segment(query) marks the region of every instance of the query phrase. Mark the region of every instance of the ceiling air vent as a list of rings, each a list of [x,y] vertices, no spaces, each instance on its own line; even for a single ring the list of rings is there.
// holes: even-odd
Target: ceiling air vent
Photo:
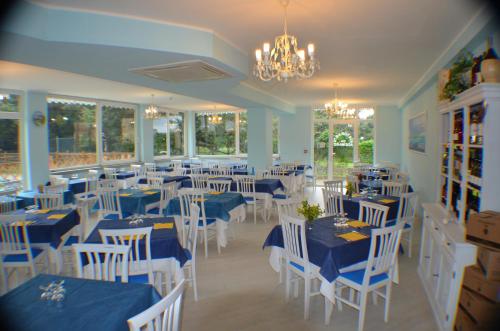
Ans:
[[[143,75],[160,80],[175,83],[179,83],[193,81],[214,80],[232,77],[228,73],[216,67],[199,60],[192,61],[180,62],[168,64],[149,67],[134,68],[129,70],[130,71],[138,74]]]

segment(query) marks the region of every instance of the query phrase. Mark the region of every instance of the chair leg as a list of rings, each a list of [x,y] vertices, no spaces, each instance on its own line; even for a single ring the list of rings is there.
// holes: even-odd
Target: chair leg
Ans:
[[[362,331],[364,327],[365,314],[367,301],[367,295],[366,291],[361,291],[360,294],[359,312],[358,325],[358,331]]]
[[[409,230],[408,248],[408,257],[411,258],[412,256],[412,243],[413,231],[413,227],[410,232]]]
[[[305,284],[304,289],[304,319],[307,320],[309,319],[310,311],[310,302],[311,294],[310,296],[311,288],[311,279],[308,277],[306,277],[304,281]]]
[[[286,276],[285,283],[285,296],[286,302],[288,302],[290,298],[290,294],[291,278],[291,272],[287,266],[285,266],[285,272]]]
[[[372,292],[372,298],[374,305],[377,305],[378,301],[378,296],[375,290],[373,291]]]
[[[386,286],[386,291],[385,306],[384,321],[387,322],[388,322],[389,316],[389,310],[391,291],[392,287],[392,283],[388,283]]]
[[[205,258],[208,258],[208,231],[206,227],[204,227],[204,242],[205,254]]]
[[[198,301],[198,291],[197,286],[196,273],[195,264],[191,264],[191,277],[194,294],[194,297],[195,301]]]
[[[4,293],[8,292],[8,272],[7,268],[3,267],[2,268],[2,280],[3,284],[2,293]]]
[[[329,325],[331,320],[331,315],[333,311],[333,303],[325,296],[324,302],[325,300],[325,325]]]
[[[253,208],[254,224],[258,223],[257,222],[257,217],[256,219],[257,214],[256,203],[254,200]]]

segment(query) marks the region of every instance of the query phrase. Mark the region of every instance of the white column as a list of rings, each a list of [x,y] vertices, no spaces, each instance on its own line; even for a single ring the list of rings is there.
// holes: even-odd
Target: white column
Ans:
[[[190,157],[194,157],[196,154],[196,133],[195,116],[195,112],[191,111],[187,111],[185,114],[186,126],[185,126],[187,134],[187,150],[184,154]]]
[[[44,184],[49,180],[49,166],[48,125],[47,123],[37,126],[33,121],[33,114],[38,111],[42,113],[48,122],[47,105],[47,93],[43,92],[27,91],[25,101],[23,102],[24,140],[24,162],[23,174],[25,178],[26,189],[35,189],[37,185]]]
[[[144,112],[147,107],[147,105],[140,104],[139,108],[139,112],[137,117],[138,127],[138,136],[140,147],[139,149],[140,153],[140,160],[143,162],[154,162],[154,133],[153,120],[149,120],[144,118]]]
[[[270,110],[264,109],[251,108],[247,110],[248,130],[248,164],[249,168],[253,167],[257,170],[262,170],[272,166],[272,113]]]

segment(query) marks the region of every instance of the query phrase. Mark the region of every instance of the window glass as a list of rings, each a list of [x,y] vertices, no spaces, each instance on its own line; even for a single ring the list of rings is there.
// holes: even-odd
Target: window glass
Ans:
[[[248,126],[247,119],[247,112],[245,111],[239,113],[239,140],[240,144],[239,149],[240,147],[240,153],[244,154],[248,153],[248,139],[247,130]]]
[[[122,161],[135,159],[135,108],[120,107],[107,105],[102,107],[102,138],[103,160],[106,161]]]
[[[167,139],[167,128],[168,118],[160,118],[153,121],[154,143],[154,156],[168,156]]]
[[[272,121],[272,130],[273,150],[273,154],[279,154],[279,117],[274,115],[273,114]]]
[[[19,120],[13,119],[2,119],[0,116],[0,191],[14,189],[22,186],[22,168],[19,135]]]
[[[96,133],[96,104],[69,100],[48,98],[48,105],[49,152],[49,169],[56,169],[97,164]]]
[[[235,154],[235,113],[197,113],[195,118],[196,126],[196,144],[197,154],[202,155],[231,155]]]
[[[374,134],[374,125],[373,121],[369,120],[361,120],[359,130],[359,156],[360,162],[364,163],[373,164],[373,157],[374,137],[373,132]]]
[[[168,121],[168,128],[170,139],[170,156],[180,156],[184,155],[184,113],[179,113],[177,114],[170,114]]]

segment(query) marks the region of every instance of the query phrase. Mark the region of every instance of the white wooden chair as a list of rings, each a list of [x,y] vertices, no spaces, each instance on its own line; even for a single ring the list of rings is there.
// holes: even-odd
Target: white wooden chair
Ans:
[[[147,184],[150,188],[157,189],[161,189],[161,188],[164,183],[164,178],[162,177],[154,177],[148,176],[147,179]]]
[[[98,212],[99,219],[112,219],[117,220],[123,218],[120,202],[119,195],[119,190],[115,188],[108,188],[104,187],[98,189],[99,213]]]
[[[282,176],[286,174],[286,169],[280,166],[274,166],[269,169],[270,174],[274,176]]]
[[[75,255],[75,267],[78,278],[82,278],[109,281],[115,281],[118,279],[123,283],[128,283],[128,259],[131,248],[130,245],[91,244],[73,244],[72,248]],[[86,257],[86,263],[83,262],[85,261],[82,256]]]
[[[63,187],[62,191],[67,190],[68,188],[69,183],[69,179],[64,177],[61,175],[49,175],[49,179],[50,185],[45,186],[48,187],[61,186]]]
[[[152,204],[146,206],[146,214],[149,216],[162,216],[162,213],[168,204],[169,201],[177,195],[177,182],[170,182],[161,185],[160,190],[161,194],[159,203]]]
[[[268,177],[270,174],[269,170],[257,170],[255,175],[256,177],[256,179],[261,179],[268,178]]]
[[[414,227],[414,223],[416,216],[416,212],[418,205],[418,195],[414,192],[410,193],[405,193],[401,195],[399,205],[397,223],[404,223],[402,234],[402,241],[406,241],[408,244],[408,255],[411,259],[412,247],[412,243]]]
[[[341,193],[343,193],[343,180],[339,178],[334,180],[324,182],[325,190],[329,191],[333,191]]]
[[[103,168],[104,176],[105,174],[105,179],[112,179],[116,180],[117,178],[118,170],[115,168]]]
[[[230,189],[232,181],[230,180],[210,180],[209,178],[208,183],[208,189],[209,191],[222,192],[222,193],[230,191]]]
[[[63,196],[60,194],[48,194],[42,193],[44,194],[39,194],[35,195],[35,205],[39,206],[42,209],[62,209],[63,207]]]
[[[189,224],[186,228],[186,241],[184,249],[188,257],[188,260],[183,267],[187,272],[188,276],[187,279],[191,284],[193,288],[194,296],[195,301],[198,301],[198,294],[196,272],[196,253],[198,233],[197,224],[199,220],[200,208],[197,204],[191,203],[189,207],[190,209],[190,217]]]
[[[190,170],[191,170],[191,174],[194,175],[199,175],[203,173],[203,170],[201,165],[191,165]]]
[[[86,199],[92,199],[96,201],[97,201],[97,193],[98,181],[99,181],[97,177],[87,177],[89,178],[85,178],[85,191],[81,193],[75,194],[75,198]]]
[[[325,212],[325,216],[331,216],[335,215],[344,214],[343,199],[343,194],[340,192],[329,190],[327,190],[323,188],[323,196]]]
[[[94,177],[98,178],[99,176],[99,170],[95,169],[90,169],[88,172],[88,176],[90,177]]]
[[[179,331],[181,326],[181,321],[182,299],[184,288],[184,279],[175,287],[173,291],[166,296],[160,301],[141,313],[131,318],[127,321],[130,331],[152,330],[159,331]]]
[[[116,189],[117,190],[119,189],[119,185],[117,180],[115,179],[102,179],[98,181],[97,185],[97,189],[104,188]]]
[[[217,250],[220,255],[220,246],[217,238],[216,223],[216,219],[212,218],[207,218],[205,211],[205,202],[204,193],[200,191],[196,192],[195,193],[191,192],[184,192],[179,194],[179,200],[181,212],[181,222],[183,231],[182,236],[182,243],[186,243],[186,233],[185,228],[187,223],[188,225],[191,219],[190,209],[190,205],[194,203],[200,206],[200,213],[198,219],[198,230],[203,232],[203,237],[205,252],[205,258],[209,257],[208,256],[208,239],[214,238],[217,242]],[[209,237],[209,229],[211,233]]]
[[[281,225],[281,219],[282,215],[285,215],[292,216],[295,218],[301,218],[304,216],[299,215],[297,211],[298,207],[299,209],[301,205],[301,200],[297,198],[288,198],[290,199],[275,200],[277,206],[279,221]]]
[[[156,170],[156,164],[151,162],[149,163],[144,163],[144,170],[146,173],[151,172],[157,171]]]
[[[359,215],[358,220],[377,227],[384,228],[386,224],[389,207],[378,204],[365,201],[360,201],[359,206]]]
[[[8,269],[14,269],[16,277],[16,283],[19,282],[18,268],[28,268],[33,278],[37,275],[36,263],[44,263],[48,269],[48,256],[46,250],[36,247],[31,247],[27,228],[28,224],[25,219],[26,214],[20,215],[0,215],[0,266],[2,270],[3,284],[3,290],[8,292],[8,282],[9,274]]]
[[[313,190],[316,190],[316,173],[315,168],[312,168],[308,169],[304,169],[305,186],[306,185],[310,184],[313,186]]]
[[[148,283],[154,286],[155,284],[155,280],[153,272],[150,241],[151,243],[151,237],[152,227],[137,227],[139,228],[125,229],[98,229],[102,242],[105,244],[120,245],[127,245],[131,247],[128,259],[128,282],[135,283]],[[142,256],[146,258],[141,258]]]
[[[267,222],[267,213],[265,207],[265,199],[258,199],[256,195],[255,186],[255,177],[251,176],[238,176],[236,180],[237,184],[237,191],[242,194],[247,204],[253,207],[254,223],[255,225],[257,222],[257,207],[261,206],[263,213],[264,221]]]
[[[342,302],[353,308],[359,310],[358,325],[358,331],[362,331],[364,327],[366,307],[368,295],[372,291],[374,297],[379,296],[385,299],[385,307],[384,322],[388,321],[393,276],[400,242],[403,223],[394,226],[381,229],[374,229],[371,233],[371,241],[370,250],[367,261],[366,268],[342,273],[336,278],[336,284],[335,299],[340,310]],[[351,295],[349,298],[343,297],[342,293],[344,288],[349,288],[358,292],[359,300],[353,300],[355,297]],[[325,316],[327,324],[328,324],[331,311]],[[386,288],[383,294],[382,288]]]
[[[208,178],[209,176],[205,174],[197,174],[193,175],[190,175],[191,180],[193,189],[196,190],[206,191],[208,187]]]
[[[393,196],[397,197],[401,196],[402,190],[403,188],[401,183],[387,181],[383,181],[382,184],[382,195]]]
[[[0,197],[0,214],[3,214],[11,212],[17,209],[16,201],[15,197],[12,197],[6,196],[4,197]]]
[[[281,220],[284,244],[286,276],[286,299],[288,302],[290,295],[290,288],[292,281],[298,281],[300,277],[305,281],[304,305],[304,319],[309,319],[310,301],[310,297],[319,293],[311,293],[311,284],[312,280],[319,277],[318,268],[312,267],[308,257],[307,242],[305,231],[305,220],[298,219],[288,215],[282,215]],[[293,274],[298,278],[292,279]],[[295,285],[298,287],[298,283]]]

